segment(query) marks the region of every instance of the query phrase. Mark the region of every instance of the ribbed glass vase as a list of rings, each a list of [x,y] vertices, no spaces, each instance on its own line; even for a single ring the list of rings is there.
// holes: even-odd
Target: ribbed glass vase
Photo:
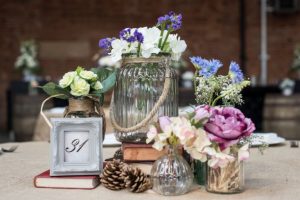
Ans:
[[[170,83],[167,96],[160,106],[156,113],[146,125],[136,130],[131,131],[115,130],[117,140],[122,142],[139,143],[145,143],[146,139],[146,134],[148,130],[148,125],[157,120],[159,116],[177,116],[178,112],[178,80],[176,71],[170,67],[170,55],[162,55],[152,56],[149,58],[142,58],[131,55],[129,55],[122,58],[122,66],[118,74],[114,92],[113,115],[117,124],[121,127],[127,128],[132,127],[138,124],[147,117],[161,96],[165,88],[165,84],[166,76],[170,81]]]
[[[193,174],[192,170],[190,166],[184,158],[179,154],[178,155],[178,150],[177,146],[170,145],[168,148],[168,153],[155,161],[151,170],[151,178],[153,186],[153,190],[158,193],[163,195],[170,196],[181,195],[186,193],[190,190],[193,183]]]

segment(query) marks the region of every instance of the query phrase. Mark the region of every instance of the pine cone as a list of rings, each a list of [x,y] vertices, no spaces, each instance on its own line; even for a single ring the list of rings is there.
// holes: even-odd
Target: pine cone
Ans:
[[[103,185],[107,188],[113,190],[120,190],[125,188],[125,184],[124,179],[121,175],[123,169],[126,164],[118,160],[114,160],[112,161],[107,163],[100,176],[101,180],[100,180]]]
[[[130,166],[126,166],[125,168],[124,166],[123,173],[120,175],[124,178],[125,186],[127,189],[128,187],[131,192],[138,193],[143,192],[150,188],[151,188],[151,182],[149,177],[139,168],[135,168]]]

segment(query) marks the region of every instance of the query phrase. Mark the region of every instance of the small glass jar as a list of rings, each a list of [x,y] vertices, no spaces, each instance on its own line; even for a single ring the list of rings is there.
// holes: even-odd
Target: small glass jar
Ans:
[[[153,190],[158,193],[164,195],[168,196],[181,195],[187,193],[191,188],[193,181],[193,173],[189,165],[186,161],[178,152],[178,148],[170,145],[168,148],[168,153],[155,161],[151,170],[151,178],[153,186]]]
[[[212,168],[208,166],[207,167],[206,189],[208,192],[217,193],[229,194],[242,192],[244,189],[244,169],[243,162],[237,159],[233,162],[229,163],[226,167],[222,168],[218,167],[219,168]]]

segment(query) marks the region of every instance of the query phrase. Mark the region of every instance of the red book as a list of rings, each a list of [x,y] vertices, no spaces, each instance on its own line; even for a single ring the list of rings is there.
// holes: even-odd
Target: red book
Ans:
[[[72,189],[93,189],[97,187],[100,183],[100,181],[99,176],[95,175],[90,176],[62,176],[56,177],[50,176],[50,170],[48,170],[34,177],[34,186],[37,188],[51,188]]]

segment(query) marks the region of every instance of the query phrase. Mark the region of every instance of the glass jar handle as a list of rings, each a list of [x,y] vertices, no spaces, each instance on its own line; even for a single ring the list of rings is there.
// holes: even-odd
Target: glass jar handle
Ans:
[[[135,125],[131,127],[121,127],[116,121],[114,115],[114,94],[112,94],[112,96],[110,108],[110,116],[112,125],[117,131],[126,133],[135,131],[145,126],[152,120],[154,116],[157,112],[159,108],[164,102],[166,99],[170,88],[171,82],[170,71],[169,67],[166,67],[166,69],[164,85],[162,93],[158,100],[155,104],[152,109],[142,121]]]

